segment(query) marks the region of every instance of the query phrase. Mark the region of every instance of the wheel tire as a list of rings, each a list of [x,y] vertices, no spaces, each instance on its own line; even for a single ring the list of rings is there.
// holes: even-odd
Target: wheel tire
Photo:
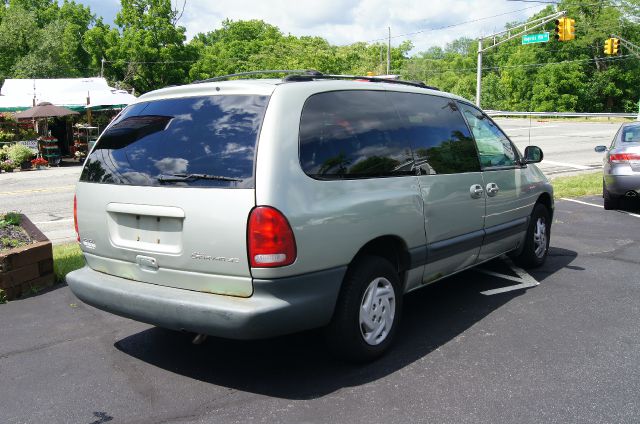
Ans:
[[[325,332],[328,346],[337,357],[354,362],[368,362],[380,357],[390,346],[395,336],[402,309],[402,295],[398,273],[392,264],[384,258],[369,256],[364,256],[356,260],[347,271],[332,320]],[[376,338],[377,329],[381,331]]]
[[[611,194],[607,189],[603,180],[603,189],[604,209],[607,210],[615,210],[620,208],[620,197]]]
[[[525,241],[522,252],[518,256],[514,258],[515,263],[524,268],[533,268],[541,266],[545,262],[548,252],[551,224],[549,210],[543,205],[539,203],[534,207],[528,227]]]

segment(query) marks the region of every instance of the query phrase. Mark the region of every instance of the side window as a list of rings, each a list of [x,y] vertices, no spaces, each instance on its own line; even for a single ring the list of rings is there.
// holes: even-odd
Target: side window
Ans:
[[[420,168],[422,174],[444,174],[474,172],[481,171],[476,150],[473,140],[456,103],[449,99],[432,95],[394,92],[390,94],[393,104],[405,121],[407,132],[415,157],[415,167]]]
[[[302,168],[307,175],[320,179],[346,179],[413,175],[411,169],[407,170],[406,163],[412,163],[411,149],[403,134],[402,122],[391,105],[385,92],[377,91],[352,90],[321,93],[311,96],[306,102],[303,108],[300,126],[300,160]]]
[[[461,109],[474,136],[480,158],[480,162],[483,168],[512,166],[516,165],[518,157],[515,149],[508,138],[504,134],[488,117],[479,110],[467,104],[459,103]]]

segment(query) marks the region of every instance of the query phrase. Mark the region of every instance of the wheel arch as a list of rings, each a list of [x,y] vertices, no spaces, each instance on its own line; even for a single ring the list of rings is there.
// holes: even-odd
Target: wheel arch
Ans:
[[[404,282],[405,274],[409,267],[410,263],[410,258],[409,251],[405,242],[402,238],[396,235],[384,235],[371,240],[362,246],[350,262],[350,268],[360,257],[367,256],[377,256],[387,259],[394,267],[397,271],[401,281]]]
[[[551,221],[553,218],[554,209],[553,200],[550,194],[546,192],[542,192],[544,193],[541,193],[536,202],[536,204],[541,204],[545,206],[549,213]]]

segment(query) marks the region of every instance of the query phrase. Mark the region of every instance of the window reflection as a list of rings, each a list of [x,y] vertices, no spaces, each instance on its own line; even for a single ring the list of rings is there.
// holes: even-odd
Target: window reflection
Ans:
[[[124,111],[100,139],[89,159],[81,177],[81,181],[133,185],[158,185],[158,176],[166,174],[208,174],[236,179],[240,181],[193,180],[184,183],[193,186],[225,186],[252,187],[255,150],[258,133],[268,100],[267,96],[229,95],[160,100],[133,105]]]

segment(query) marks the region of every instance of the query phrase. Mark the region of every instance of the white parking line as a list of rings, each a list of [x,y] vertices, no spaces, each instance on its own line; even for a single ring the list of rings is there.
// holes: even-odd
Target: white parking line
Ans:
[[[487,296],[504,293],[517,290],[525,289],[534,287],[540,284],[540,283],[524,270],[518,267],[509,259],[503,259],[516,274],[518,277],[498,273],[480,268],[475,268],[476,271],[510,281],[518,282],[520,284],[495,289],[484,291],[480,293]]]
[[[586,202],[574,199],[565,198],[561,198],[561,200],[567,201],[580,204],[596,207],[603,209],[605,207],[604,206],[596,204]],[[640,218],[640,214],[637,214],[625,211],[619,210],[616,211],[633,217]]]
[[[544,159],[542,163],[543,164],[547,164],[566,167],[582,170],[587,170],[595,168],[591,166],[580,165],[568,163],[561,162],[551,161]]]

